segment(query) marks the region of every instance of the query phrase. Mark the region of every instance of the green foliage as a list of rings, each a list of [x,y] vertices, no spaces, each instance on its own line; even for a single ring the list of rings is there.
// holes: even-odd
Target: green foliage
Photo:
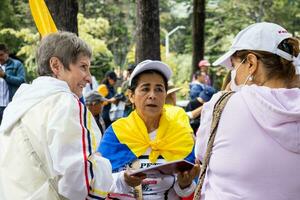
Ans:
[[[135,34],[136,30],[135,23],[136,17],[135,6],[136,8],[135,0],[78,0],[79,4],[79,9],[82,14],[78,15],[80,37],[89,43],[93,49],[92,72],[98,80],[101,80],[105,71],[120,66],[124,69],[130,63],[134,63]],[[290,32],[299,37],[300,35],[300,0],[254,0],[250,1],[236,0],[208,0],[206,8],[205,41],[205,58],[212,62],[216,60],[220,55],[227,51],[234,37],[240,30],[249,25],[256,22],[263,21],[275,22],[285,27]],[[193,0],[164,0],[160,2],[161,55],[163,61],[165,61],[165,31],[169,32],[177,26],[185,26],[185,29],[180,29],[170,36],[169,41],[170,56],[167,61],[174,71],[173,81],[179,86],[183,84],[186,89],[191,76],[192,36],[192,10]],[[8,0],[2,0],[0,6],[0,42],[4,42],[8,44],[11,52],[23,60],[30,76],[35,77],[34,51],[39,40],[37,32],[32,19],[28,3],[28,0],[20,0],[16,1]],[[218,68],[210,67],[210,73],[214,79],[215,86],[219,87],[226,70],[223,68]],[[185,93],[185,89],[183,89],[181,93]]]
[[[250,24],[262,21],[274,22],[283,26],[290,32],[299,36],[300,24],[300,3],[296,0],[254,0],[250,1],[236,0],[220,0],[218,1],[209,1],[206,11],[206,41],[205,39],[206,54],[209,58],[210,61],[214,61],[223,53],[228,50],[235,35],[241,30]]]
[[[170,50],[182,54],[191,53],[192,49],[192,39],[191,34],[192,36],[191,15],[192,1],[188,0],[184,0],[178,1],[170,0],[168,1],[160,1],[160,18],[161,38],[161,43],[164,44],[165,36],[165,31],[169,32],[178,26],[184,26],[186,29],[180,29],[170,36],[169,43]]]
[[[114,61],[117,65],[123,67],[126,63],[126,56],[129,50],[133,45],[134,41],[133,41],[135,29],[134,25],[135,21],[135,1],[133,0],[80,0],[80,11],[87,17],[96,17],[101,16],[109,21],[110,27],[106,36],[108,49],[112,52]]]
[[[133,46],[132,47],[129,51],[126,57],[126,58],[127,64],[126,62],[127,66],[129,64],[134,64],[135,62],[135,45]]]
[[[178,92],[177,93],[180,99],[186,99],[188,98],[189,90],[189,83],[191,71],[191,67],[192,58],[191,54],[181,54],[175,55],[177,54],[171,54],[167,60],[164,61],[172,68],[173,74],[172,79],[171,81],[178,87],[182,87],[183,89]]]
[[[95,75],[98,80],[102,78],[104,73],[109,69],[112,69],[114,67],[112,53],[109,51],[105,42],[105,35],[107,34],[109,27],[108,21],[102,18],[91,19],[85,19],[82,15],[78,14],[79,31],[80,37],[88,43],[91,47],[93,51],[92,66],[91,71],[93,75]],[[32,29],[25,28],[18,30],[8,28],[0,30],[0,42],[5,42],[10,49],[11,53],[16,55],[19,59],[23,61],[27,72],[27,80],[30,81],[34,79],[37,75],[36,71],[35,56],[36,49],[39,41],[39,34]]]
[[[79,33],[80,37],[84,40],[92,47],[93,53],[91,73],[95,76],[97,80],[101,80],[103,78],[106,71],[112,69],[114,66],[113,60],[113,56],[110,50],[108,50],[106,43],[106,38],[109,28],[110,28],[109,23],[106,19],[100,17],[96,18],[84,18],[83,14],[78,14],[78,21]]]
[[[265,15],[264,18],[267,21],[274,22],[282,25],[283,26],[290,32],[294,35],[300,36],[300,1],[294,0],[275,0],[277,1],[272,1],[267,4],[267,8],[269,8],[264,10]]]
[[[0,28],[7,27],[15,27],[16,22],[17,20],[15,16],[15,14],[9,0],[2,0],[0,4]]]
[[[235,35],[242,29],[251,24],[262,21],[273,22],[281,25],[294,35],[299,36],[300,24],[300,2],[296,0],[254,0],[250,1],[236,0],[209,0],[206,9],[205,40],[205,54],[207,59],[211,62],[215,61],[215,60],[229,49]],[[215,80],[216,87],[219,88],[223,78],[226,73],[226,70],[221,68],[211,68],[210,72]],[[218,74],[222,74],[219,77]]]
[[[28,0],[1,0],[0,9],[0,28],[13,28],[18,29],[26,27],[27,28],[33,28],[34,26],[33,20],[31,16],[30,8],[29,7]]]
[[[28,28],[32,28],[36,30],[35,27],[34,21],[32,17],[30,9],[29,2],[28,0],[15,0],[13,1],[16,3],[12,4],[14,12],[17,22],[17,28],[24,28],[24,27]]]

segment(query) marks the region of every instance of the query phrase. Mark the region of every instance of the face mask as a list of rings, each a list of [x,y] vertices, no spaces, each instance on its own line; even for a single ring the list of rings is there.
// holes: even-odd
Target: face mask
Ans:
[[[239,91],[247,82],[251,75],[248,75],[244,83],[240,85],[237,85],[235,80],[237,72],[237,71],[241,65],[245,60],[245,59],[240,62],[242,63],[239,63],[238,67],[232,70],[231,69],[231,74],[230,89],[233,91]]]

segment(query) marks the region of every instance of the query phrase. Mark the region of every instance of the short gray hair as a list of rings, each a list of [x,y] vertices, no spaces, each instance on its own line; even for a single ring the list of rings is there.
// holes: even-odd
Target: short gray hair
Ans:
[[[36,53],[37,71],[40,76],[52,76],[53,72],[50,66],[50,57],[57,57],[63,64],[65,69],[69,70],[69,65],[76,62],[79,56],[86,56],[91,58],[92,54],[92,51],[88,44],[81,39],[73,33],[67,32],[59,32],[55,33],[51,33],[44,38],[41,41]]]

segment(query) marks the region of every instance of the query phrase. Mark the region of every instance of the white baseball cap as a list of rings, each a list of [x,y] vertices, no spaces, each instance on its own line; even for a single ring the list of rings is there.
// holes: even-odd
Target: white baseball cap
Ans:
[[[230,58],[236,51],[243,50],[256,50],[269,52],[277,55],[287,60],[291,61],[293,60],[293,56],[286,52],[285,52],[278,48],[278,45],[285,39],[290,38],[293,36],[284,29],[285,28],[273,23],[263,22],[261,23],[256,23],[249,26],[242,30],[238,34],[234,39],[233,43],[229,51],[222,56],[213,63],[214,66],[221,65],[225,66],[232,69],[232,64]]]
[[[132,79],[138,75],[139,74],[147,70],[154,70],[158,71],[169,81],[170,78],[172,74],[172,70],[164,63],[160,61],[154,60],[145,60],[137,65],[131,74],[129,80],[129,86],[131,86]]]

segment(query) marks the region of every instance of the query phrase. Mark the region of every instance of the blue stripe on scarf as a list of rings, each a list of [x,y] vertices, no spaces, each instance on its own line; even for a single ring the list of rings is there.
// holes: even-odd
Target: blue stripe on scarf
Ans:
[[[127,145],[120,143],[113,130],[112,126],[110,126],[105,132],[105,133],[102,139],[99,147],[97,151],[101,153],[103,157],[104,157],[110,160],[112,166],[112,170],[114,171],[120,168],[133,161],[137,158],[128,147]]]
[[[99,147],[97,151],[101,153],[103,157],[108,158],[106,159],[110,160],[112,166],[112,170],[114,171],[137,159],[137,158],[128,147],[127,145],[120,143],[113,130],[112,126],[110,126],[105,132],[105,133],[102,139]],[[191,152],[184,160],[194,163],[195,161],[194,150],[194,146]]]
[[[194,150],[195,146],[194,146],[191,152],[184,160],[188,161],[192,163],[195,163],[195,157]]]

